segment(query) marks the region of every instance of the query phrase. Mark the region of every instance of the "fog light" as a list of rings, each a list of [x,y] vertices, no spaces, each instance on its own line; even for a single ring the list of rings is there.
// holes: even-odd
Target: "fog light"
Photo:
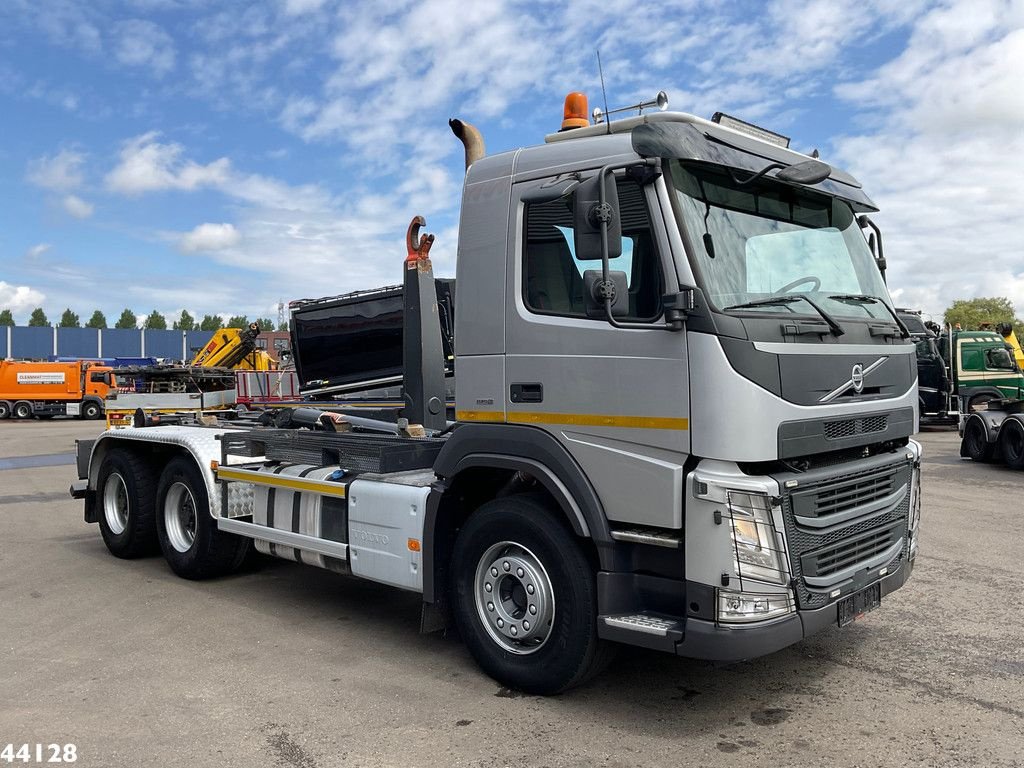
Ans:
[[[741,623],[761,621],[789,614],[795,610],[792,594],[786,593],[750,593],[719,589],[717,597],[717,622],[722,623]]]

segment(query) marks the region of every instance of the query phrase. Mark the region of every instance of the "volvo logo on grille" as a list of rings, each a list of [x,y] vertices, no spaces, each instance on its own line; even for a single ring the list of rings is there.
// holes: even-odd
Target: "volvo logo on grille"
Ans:
[[[822,397],[817,402],[822,403],[830,402],[852,390],[854,394],[862,394],[867,377],[888,361],[888,357],[882,357],[866,367],[860,363],[853,365],[850,379]]]
[[[858,394],[862,392],[864,385],[864,372],[862,364],[856,364],[852,367],[851,376],[851,383],[854,390]]]

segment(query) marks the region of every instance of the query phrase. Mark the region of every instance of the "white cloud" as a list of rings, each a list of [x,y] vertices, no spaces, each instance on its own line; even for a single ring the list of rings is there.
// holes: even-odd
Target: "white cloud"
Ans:
[[[42,305],[46,298],[45,294],[28,286],[16,286],[0,280],[0,309],[9,309],[14,313],[24,312]]]
[[[126,141],[120,153],[120,162],[105,178],[106,186],[113,191],[130,195],[169,189],[191,190],[206,186],[216,186],[223,183],[230,171],[230,162],[224,157],[205,165],[200,165],[190,161],[184,162],[180,159],[184,148],[178,143],[160,143],[158,132],[150,132]]]
[[[161,27],[150,21],[135,19],[114,24],[113,34],[116,40],[115,49],[116,58],[120,63],[130,66],[150,68],[156,76],[161,77],[174,69],[176,56],[174,41]]]
[[[180,237],[179,247],[184,253],[206,252],[223,250],[237,245],[241,239],[241,234],[231,223],[203,223]]]
[[[57,153],[49,156],[43,156],[29,163],[26,177],[29,182],[44,189],[62,192],[72,190],[80,186],[83,182],[82,166],[85,160],[85,155],[79,151],[68,149],[63,149]]]
[[[25,254],[28,259],[36,259],[51,249],[52,245],[49,243],[39,243],[29,248]]]
[[[900,303],[922,308],[937,320],[954,299],[997,295],[1009,297],[1024,315],[1024,253],[1020,249],[1018,195],[1024,150],[1024,91],[1019,84],[1024,65],[1024,4],[993,1],[957,0],[932,10],[916,24],[906,50],[862,81],[838,87],[839,95],[860,107],[875,129],[835,141],[837,159],[856,174],[882,209],[874,219],[884,229],[890,286],[901,290]]]
[[[94,205],[75,195],[67,195],[62,201],[62,205],[67,213],[76,218],[81,219],[89,218],[94,213]]]
[[[323,7],[325,0],[284,0],[283,7],[286,14],[295,15],[318,11]]]

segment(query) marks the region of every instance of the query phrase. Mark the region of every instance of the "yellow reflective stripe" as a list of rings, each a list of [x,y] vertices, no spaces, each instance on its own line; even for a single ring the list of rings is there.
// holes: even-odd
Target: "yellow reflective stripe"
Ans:
[[[499,411],[481,411],[459,410],[456,413],[456,421],[498,422],[502,423],[505,421],[503,413]]]
[[[216,470],[217,480],[229,480],[245,482],[257,485],[293,490],[306,491],[322,495],[342,498],[346,497],[346,486],[331,482],[294,478],[282,475],[245,470],[232,469],[220,467]]]
[[[499,411],[458,411],[456,415],[458,421],[499,422],[533,424],[609,427],[643,429],[688,430],[688,419],[676,417],[622,416],[595,414],[577,414],[534,412],[510,411],[505,419]]]

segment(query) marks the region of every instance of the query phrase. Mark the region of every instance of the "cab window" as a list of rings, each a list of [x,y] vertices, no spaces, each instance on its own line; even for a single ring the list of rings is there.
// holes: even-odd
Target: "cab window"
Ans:
[[[526,306],[534,313],[572,317],[586,317],[583,273],[588,270],[601,270],[601,259],[578,259],[575,252],[572,213],[572,198],[545,203],[526,205],[526,227],[523,270],[523,295]],[[628,320],[652,320],[660,316],[663,280],[651,228],[650,217],[641,187],[634,181],[619,178],[617,185],[622,223],[622,255],[609,261],[610,269],[625,272],[628,286],[629,310]]]

